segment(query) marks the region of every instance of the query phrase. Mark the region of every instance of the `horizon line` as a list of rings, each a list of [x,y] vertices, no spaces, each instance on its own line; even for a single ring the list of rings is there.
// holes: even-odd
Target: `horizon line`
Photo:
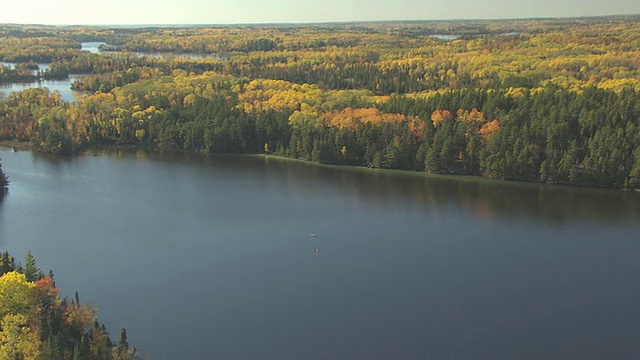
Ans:
[[[545,16],[528,17],[476,18],[460,18],[438,19],[399,19],[377,20],[343,20],[284,22],[250,22],[208,23],[204,22],[200,23],[138,23],[124,24],[110,23],[92,24],[70,23],[51,24],[39,23],[0,23],[0,26],[39,26],[62,27],[214,27],[218,26],[222,27],[245,26],[279,26],[315,25],[368,24],[391,23],[428,22],[468,22],[477,21],[481,22],[502,21],[553,20],[560,20],[564,19],[571,20],[586,19],[609,18],[632,17],[640,16],[640,13],[626,13],[622,14],[596,15]]]

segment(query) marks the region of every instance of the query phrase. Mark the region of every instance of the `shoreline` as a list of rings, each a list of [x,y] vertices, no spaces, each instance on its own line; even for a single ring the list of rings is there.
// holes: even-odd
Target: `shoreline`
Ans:
[[[32,148],[31,143],[27,141],[7,140],[0,140],[0,147],[4,147],[11,148],[15,151],[15,150],[20,151],[28,151],[32,150]]]
[[[259,157],[267,160],[271,158],[281,161],[290,161],[311,166],[318,166],[336,169],[346,169],[362,171],[385,172],[393,172],[399,174],[429,177],[444,179],[452,179],[466,181],[486,181],[502,183],[506,185],[511,185],[515,184],[524,185],[537,185],[554,186],[574,188],[588,188],[602,190],[608,190],[640,193],[640,189],[630,189],[606,187],[595,187],[566,184],[547,183],[530,181],[498,179],[481,176],[446,174],[435,174],[422,171],[403,169],[394,169],[372,168],[364,166],[331,164],[319,163],[307,160],[292,158],[281,155],[262,153],[208,153],[184,150],[165,150],[152,148],[140,145],[94,145],[74,155],[89,154],[95,151],[101,151],[140,150],[161,153],[163,152],[176,154],[213,155],[229,155]],[[10,148],[14,151],[33,151],[31,143],[27,141],[7,140],[0,140],[0,147]]]

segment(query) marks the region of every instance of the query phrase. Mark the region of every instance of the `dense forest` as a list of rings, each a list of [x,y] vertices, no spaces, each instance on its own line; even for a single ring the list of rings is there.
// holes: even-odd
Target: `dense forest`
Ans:
[[[266,153],[330,164],[340,164],[551,183],[633,189],[640,189],[640,16],[577,19],[374,23],[271,26],[162,28],[57,27],[0,25],[0,61],[20,63],[13,69],[0,66],[0,82],[28,75],[46,78],[83,74],[72,86],[85,93],[75,102],[63,102],[59,94],[43,89],[31,89],[7,95],[0,103],[0,139],[30,141],[34,150],[55,153],[75,153],[97,145],[132,145],[152,148],[203,152]],[[100,41],[108,44],[99,55],[81,50],[81,41]],[[49,63],[48,69],[35,75],[27,70],[40,61]]]
[[[122,328],[119,343],[113,343],[105,327],[97,321],[95,309],[80,303],[78,294],[70,301],[66,298],[61,299],[51,271],[46,276],[37,266],[34,257],[27,251],[24,266],[16,261],[9,253],[3,251],[0,255],[0,359],[66,359],[70,360],[89,359],[132,360],[137,358],[137,350],[128,344],[126,331]]]

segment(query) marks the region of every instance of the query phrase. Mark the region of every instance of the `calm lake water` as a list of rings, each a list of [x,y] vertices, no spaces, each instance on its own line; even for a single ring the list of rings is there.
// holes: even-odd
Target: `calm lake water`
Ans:
[[[105,42],[82,42],[81,45],[81,50],[90,52],[91,53],[97,54],[101,52],[100,47],[102,45],[107,45],[107,43]]]
[[[71,157],[53,157],[3,150],[0,157],[11,182],[10,192],[0,205],[0,248],[21,258],[31,249],[41,268],[55,270],[58,284],[69,297],[77,290],[82,302],[94,304],[116,340],[121,327],[126,327],[131,342],[154,359],[495,359],[572,359],[635,358],[640,352],[640,235],[640,193],[534,185],[361,169],[323,167],[272,158],[232,156],[161,155],[141,152],[100,154]]]
[[[52,92],[59,92],[63,100],[69,102],[76,101],[76,97],[82,94],[82,92],[72,90],[71,85],[76,79],[83,75],[69,75],[68,79],[58,80],[44,80],[31,82],[17,83],[0,83],[0,99],[8,96],[11,92],[20,91],[31,88],[47,87]],[[8,62],[0,62],[0,65],[14,68],[17,64]],[[39,69],[41,72],[50,68],[48,64],[38,64]],[[38,73],[34,70],[34,74]]]
[[[82,92],[72,90],[71,85],[76,79],[83,75],[70,75],[68,79],[60,80],[45,80],[28,83],[0,83],[0,98],[8,96],[11,92],[20,91],[31,88],[47,87],[52,92],[59,92],[63,100],[69,102],[76,101],[76,97],[82,94]]]
[[[162,52],[132,52],[130,53],[140,57],[165,58],[183,58],[193,60],[218,59],[226,59],[226,57],[221,55],[217,55],[201,53],[184,53]],[[108,46],[112,46],[104,42],[83,42],[81,44],[82,50],[88,51],[96,54],[100,53],[109,54],[122,54],[118,51],[114,52],[113,51],[103,52],[99,47],[103,45]]]

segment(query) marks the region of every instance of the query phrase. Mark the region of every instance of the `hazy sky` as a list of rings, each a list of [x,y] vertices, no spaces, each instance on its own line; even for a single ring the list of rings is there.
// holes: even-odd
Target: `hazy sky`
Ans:
[[[0,0],[0,23],[75,24],[225,24],[233,23],[308,22],[383,20],[479,19],[583,16],[625,14],[640,14],[640,0],[541,0],[533,1],[511,0],[231,0],[101,0]]]

